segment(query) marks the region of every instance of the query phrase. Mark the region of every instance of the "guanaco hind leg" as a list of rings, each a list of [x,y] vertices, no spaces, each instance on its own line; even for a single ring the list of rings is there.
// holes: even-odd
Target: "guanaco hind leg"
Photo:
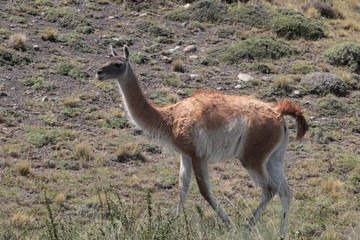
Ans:
[[[178,204],[177,209],[177,213],[180,213],[184,208],[185,201],[190,187],[192,174],[192,168],[191,159],[183,155],[181,155],[180,167],[179,178],[179,193],[180,195]]]

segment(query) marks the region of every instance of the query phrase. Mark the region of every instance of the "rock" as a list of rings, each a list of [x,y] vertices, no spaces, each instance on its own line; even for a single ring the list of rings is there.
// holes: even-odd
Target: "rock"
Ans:
[[[333,94],[337,96],[346,96],[348,92],[349,86],[341,79],[336,75],[335,74],[327,73],[312,73],[305,75],[301,80],[301,82],[306,89],[312,94],[316,94],[322,96],[324,96],[328,94]]]
[[[182,7],[186,9],[190,7],[190,4],[188,3]]]
[[[180,25],[183,27],[186,27],[187,26],[189,22],[184,22]]]
[[[189,56],[189,59],[197,59],[199,57],[196,55],[193,55]]]
[[[247,82],[253,80],[254,80],[254,78],[247,74],[239,73],[237,77],[238,77],[239,81]]]
[[[165,56],[164,56],[161,58],[163,62],[167,63],[171,63],[172,62],[172,58]]]
[[[240,89],[242,86],[239,84],[234,87],[236,89]]]
[[[197,74],[191,74],[188,76],[192,79],[199,77],[199,75]]]
[[[48,101],[48,97],[46,96],[44,97],[43,97],[41,101],[43,102]]]
[[[37,44],[33,45],[33,48],[35,51],[39,51],[40,49],[39,45],[35,45]]]
[[[301,92],[298,90],[294,90],[293,93],[294,95],[299,96],[301,95]]]
[[[186,47],[183,49],[183,52],[188,53],[192,52],[196,52],[197,51],[197,47],[194,45],[190,45]]]

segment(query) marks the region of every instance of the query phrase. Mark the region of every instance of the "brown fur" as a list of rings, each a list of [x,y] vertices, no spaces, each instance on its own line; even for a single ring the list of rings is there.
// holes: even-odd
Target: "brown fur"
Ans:
[[[296,119],[297,127],[297,135],[296,140],[299,140],[304,137],[305,134],[308,129],[308,125],[306,120],[301,109],[301,107],[295,104],[288,99],[287,98],[277,103],[278,112],[282,115],[280,116],[287,115],[291,116]]]

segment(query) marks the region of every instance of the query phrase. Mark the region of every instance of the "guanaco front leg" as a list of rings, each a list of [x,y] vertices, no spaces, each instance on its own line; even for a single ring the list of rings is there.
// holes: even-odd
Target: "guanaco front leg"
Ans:
[[[208,170],[208,164],[206,160],[200,159],[192,159],[192,163],[196,179],[200,192],[205,199],[210,205],[218,214],[223,221],[228,225],[232,225],[232,224],[228,216],[221,207],[210,190],[210,186]]]

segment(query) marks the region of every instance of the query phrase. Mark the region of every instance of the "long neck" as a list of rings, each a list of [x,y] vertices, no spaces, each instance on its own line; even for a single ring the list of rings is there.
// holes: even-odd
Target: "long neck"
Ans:
[[[148,132],[154,131],[157,127],[156,125],[163,121],[160,112],[149,103],[145,97],[141,89],[137,78],[135,74],[132,70],[130,65],[128,62],[126,77],[122,79],[118,79],[118,83],[121,91],[126,109],[132,119],[139,127]]]

